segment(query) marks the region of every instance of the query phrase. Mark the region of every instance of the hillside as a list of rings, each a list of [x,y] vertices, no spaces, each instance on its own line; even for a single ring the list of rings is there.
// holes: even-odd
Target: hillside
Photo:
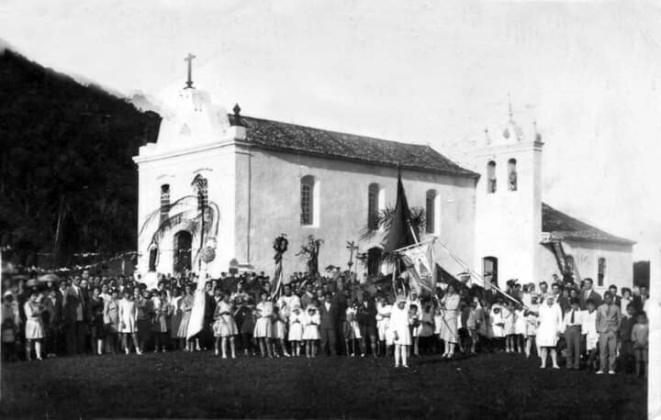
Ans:
[[[23,265],[51,265],[50,256],[54,249],[60,250],[53,264],[64,265],[70,263],[73,253],[96,252],[105,254],[134,249],[136,241],[137,173],[131,157],[136,155],[140,146],[156,138],[160,117],[152,112],[142,113],[125,100],[111,95],[98,87],[81,85],[69,77],[45,68],[9,50],[0,53],[0,239],[4,258]]]

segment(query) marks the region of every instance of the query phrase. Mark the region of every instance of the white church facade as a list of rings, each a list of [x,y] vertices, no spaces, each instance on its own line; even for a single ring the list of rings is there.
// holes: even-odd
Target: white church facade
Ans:
[[[346,242],[355,241],[359,252],[368,255],[367,261],[356,266],[359,274],[381,270],[377,263],[384,234],[374,223],[377,212],[395,204],[399,166],[410,207],[425,208],[427,224],[421,239],[435,237],[478,272],[503,284],[506,279],[537,282],[564,271],[582,277],[600,278],[600,287],[632,285],[632,242],[608,234],[551,208],[542,202],[542,141],[536,132],[530,139],[511,118],[503,132],[473,153],[475,163],[471,169],[460,166],[428,146],[401,143],[243,116],[237,107],[232,115],[213,103],[207,93],[189,86],[180,91],[175,102],[163,117],[157,142],[144,145],[134,159],[139,171],[138,271],[173,274],[188,269],[198,271],[202,265],[212,278],[230,270],[271,272],[274,267],[272,242],[279,234],[286,233],[290,244],[284,259],[285,272],[305,271],[305,262],[295,255],[309,235],[323,240],[318,262],[321,269],[329,265],[346,266],[351,255]],[[447,255],[439,254],[439,263],[452,274],[460,273]],[[201,262],[202,248],[214,250],[213,260],[206,264]],[[368,240],[359,239],[367,229],[373,231]]]

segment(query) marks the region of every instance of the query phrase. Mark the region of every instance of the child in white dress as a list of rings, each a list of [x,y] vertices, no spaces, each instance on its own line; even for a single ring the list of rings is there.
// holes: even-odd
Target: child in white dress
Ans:
[[[514,317],[515,321],[514,330],[515,337],[514,339],[515,343],[515,348],[516,352],[520,353],[524,353],[524,338],[526,335],[526,327],[527,329],[525,311],[520,303],[518,304],[514,312]]]
[[[291,346],[292,354],[296,356],[300,356],[301,344],[303,337],[303,314],[299,306],[294,306],[289,317],[289,326],[288,339]]]
[[[254,338],[259,344],[260,352],[262,357],[273,357],[271,350],[270,340],[272,336],[272,319],[274,307],[274,303],[268,300],[268,295],[264,290],[261,294],[261,301],[256,307],[257,315],[257,319],[254,330]]]
[[[235,345],[235,337],[238,333],[238,328],[234,318],[234,306],[230,299],[230,293],[221,293],[221,299],[218,303],[214,312],[214,323],[213,328],[215,339],[215,355],[219,356],[219,343],[222,353],[222,358],[227,359],[227,349],[228,341],[233,360],[236,356]]]
[[[403,297],[398,297],[395,307],[393,307],[391,315],[389,329],[391,332],[395,349],[395,367],[400,367],[400,362],[403,367],[408,367],[407,360],[407,349],[411,344],[410,321],[409,312],[406,303],[406,299]]]
[[[509,301],[505,303],[503,311],[504,332],[506,339],[506,352],[509,353],[515,352],[515,314],[512,302]]]
[[[310,305],[307,309],[307,313],[304,322],[304,329],[302,338],[305,342],[306,348],[306,357],[316,357],[316,341],[320,339],[319,325],[320,323],[320,316],[319,312],[315,306]]]
[[[538,325],[538,321],[537,317],[538,311],[537,297],[533,296],[531,299],[531,302],[527,310],[524,312],[526,321],[525,348],[526,357],[529,358],[531,355],[531,351],[533,347],[533,344],[536,345],[536,334]],[[539,349],[537,349],[537,355],[541,354],[540,353]]]
[[[122,343],[127,356],[130,352],[128,337],[131,336],[137,354],[141,356],[142,352],[138,344],[137,329],[137,321],[138,309],[134,300],[132,291],[129,289],[125,289],[124,293],[125,297],[119,303],[119,309],[120,331],[122,334]]]

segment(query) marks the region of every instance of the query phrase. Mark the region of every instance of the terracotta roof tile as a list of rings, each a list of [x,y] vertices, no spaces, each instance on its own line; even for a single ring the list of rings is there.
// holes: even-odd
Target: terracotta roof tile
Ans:
[[[552,239],[567,239],[581,241],[587,241],[613,243],[627,245],[632,245],[636,242],[627,239],[615,236],[570,216],[555,209],[543,202],[542,215],[542,231],[550,233]]]
[[[458,176],[477,178],[478,174],[460,166],[428,146],[404,143],[325,130],[245,116],[241,116],[241,124],[247,128],[247,141],[263,149],[303,154],[328,158],[369,163],[382,166],[395,167],[401,164],[402,168]],[[235,116],[230,114],[230,120],[235,124]]]

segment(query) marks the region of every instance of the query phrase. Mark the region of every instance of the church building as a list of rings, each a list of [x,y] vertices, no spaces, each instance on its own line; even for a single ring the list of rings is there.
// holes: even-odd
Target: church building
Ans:
[[[473,270],[502,285],[506,279],[517,279],[521,282],[548,280],[552,274],[592,277],[599,287],[632,285],[632,242],[606,233],[555,210],[542,202],[542,141],[538,132],[527,138],[511,116],[503,131],[473,152],[474,166],[464,168],[426,145],[409,144],[313,128],[241,115],[238,104],[231,114],[213,102],[206,92],[194,88],[190,79],[163,116],[157,142],[142,146],[135,159],[139,174],[138,272],[171,273],[205,270],[212,278],[230,270],[273,273],[273,240],[284,232],[290,243],[283,261],[285,273],[305,271],[305,261],[296,255],[309,236],[323,240],[319,256],[319,269],[332,265],[346,267],[351,258],[359,275],[375,274],[387,268],[379,264],[384,233],[376,222],[380,211],[395,204],[399,167],[410,206],[425,210],[425,228],[421,240],[436,237],[458,258],[472,265]],[[449,255],[438,253],[439,263],[453,275],[460,272]],[[363,258],[359,264],[348,242],[354,242]]]

